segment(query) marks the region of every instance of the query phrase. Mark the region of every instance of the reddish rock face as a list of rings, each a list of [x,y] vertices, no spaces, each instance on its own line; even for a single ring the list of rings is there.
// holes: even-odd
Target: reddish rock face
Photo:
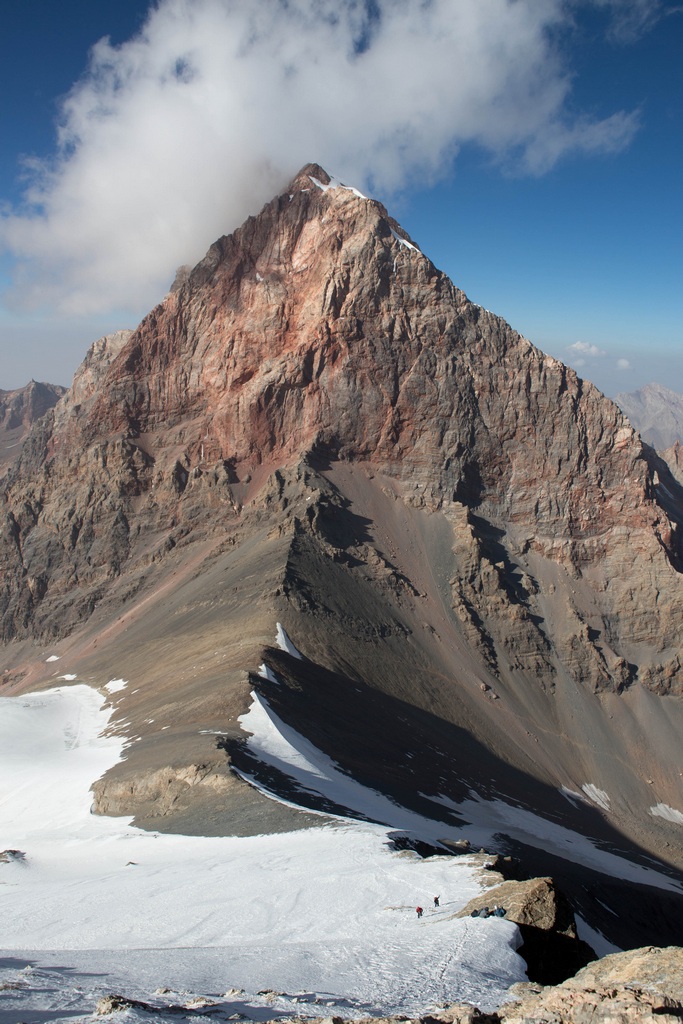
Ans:
[[[5,559],[5,637],[32,627],[13,611],[27,577],[46,576],[30,601],[54,588],[65,528],[76,538],[66,557],[77,566],[82,549],[84,578],[121,573],[130,552],[131,499],[139,522],[149,529],[183,494],[187,480],[218,466],[234,485],[258,477],[265,467],[290,466],[311,455],[338,461],[364,462],[400,482],[411,505],[444,511],[458,522],[457,539],[469,568],[453,581],[453,600],[476,634],[491,633],[493,646],[501,639],[484,624],[500,614],[516,616],[521,648],[535,647],[541,660],[549,638],[525,616],[539,588],[532,580],[511,604],[500,566],[487,560],[481,523],[500,531],[512,557],[543,558],[573,575],[591,574],[592,622],[575,601],[574,622],[559,641],[564,658],[600,685],[620,687],[633,678],[633,643],[646,641],[662,652],[662,672],[650,656],[642,674],[651,686],[680,691],[678,667],[666,652],[675,641],[683,612],[679,583],[677,543],[670,519],[657,504],[652,472],[638,436],[614,404],[556,360],[544,355],[497,317],[473,304],[409,240],[381,205],[331,181],[318,166],[306,167],[284,192],[233,234],[216,242],[204,259],[129,336],[121,332],[102,358],[91,352],[52,431],[32,447],[14,476],[8,502],[9,538],[49,528],[53,534],[48,575],[23,561]],[[39,505],[18,497],[41,481]],[[50,466],[50,483],[41,479],[45,464]]]
[[[499,318],[474,305],[420,253],[381,206],[344,187],[330,187],[325,172],[313,167],[305,169],[284,193],[230,237],[220,239],[182,285],[147,317],[105,376],[100,395],[82,427],[85,437],[177,432],[189,468],[221,459],[232,463],[238,476],[265,462],[290,462],[315,449],[344,460],[366,460],[412,484],[416,498],[436,507],[455,500],[525,527],[540,546],[575,541],[565,556],[581,558],[581,540],[599,538],[627,510],[633,524],[666,533],[668,525],[649,500],[649,476],[640,441],[616,407],[562,364],[540,353]]]

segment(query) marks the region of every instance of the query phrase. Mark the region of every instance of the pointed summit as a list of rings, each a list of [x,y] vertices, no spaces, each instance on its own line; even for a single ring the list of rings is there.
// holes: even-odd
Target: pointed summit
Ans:
[[[349,463],[365,462],[397,481],[413,506],[444,510],[468,519],[469,510],[503,526],[522,549],[529,546],[574,572],[601,555],[605,534],[619,526],[667,562],[678,557],[669,520],[652,501],[652,481],[639,439],[615,406],[556,360],[545,356],[500,319],[474,305],[422,255],[384,208],[312,163],[302,168],[289,187],[231,235],[217,240],[206,256],[100,368],[98,380],[60,419],[47,447],[58,480],[61,461],[78,466],[94,448],[120,438],[126,494],[137,493],[136,504],[150,512],[165,491],[182,499],[186,482],[226,465],[234,482],[253,479],[316,454]],[[598,661],[592,670],[603,685],[623,686],[632,670],[614,670]],[[670,628],[660,617],[654,631]]]
[[[315,179],[320,182],[325,186],[329,185],[332,179],[325,169],[316,163],[309,163],[301,168],[297,175],[293,178],[287,191],[292,192],[305,189],[310,187],[311,180]]]

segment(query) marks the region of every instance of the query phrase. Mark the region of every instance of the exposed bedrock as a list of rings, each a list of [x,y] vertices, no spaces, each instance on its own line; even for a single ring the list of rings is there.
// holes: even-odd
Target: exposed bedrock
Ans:
[[[291,466],[308,453],[348,464],[364,461],[402,485],[401,502],[441,511],[455,524],[453,545],[460,553],[453,582],[454,600],[473,640],[495,664],[498,633],[515,633],[521,670],[551,675],[554,653],[574,676],[599,688],[620,689],[638,678],[657,692],[681,693],[678,632],[683,613],[675,524],[657,503],[653,473],[641,441],[615,405],[559,362],[542,354],[501,319],[473,304],[419,252],[381,206],[340,187],[323,190],[310,182],[328,180],[320,168],[307,168],[260,215],[218,241],[180,287],[170,293],[131,335],[124,331],[95,345],[51,423],[27,447],[11,476],[4,511],[2,612],[4,637],[63,633],[88,615],[111,579],[130,569],[149,546],[175,543],[178,531],[222,533],[242,507],[244,489],[267,469]],[[559,585],[576,599],[570,615],[553,627],[552,595]],[[68,615],[60,595],[77,587],[82,596]]]
[[[557,890],[551,878],[536,878],[524,881],[506,880],[469,902],[457,916],[464,917],[495,911],[504,912],[505,919],[517,923],[522,937],[522,943],[517,952],[526,960],[528,981],[549,985],[556,984],[574,976],[584,965],[598,958],[590,946],[578,938],[574,915],[568,900]]]

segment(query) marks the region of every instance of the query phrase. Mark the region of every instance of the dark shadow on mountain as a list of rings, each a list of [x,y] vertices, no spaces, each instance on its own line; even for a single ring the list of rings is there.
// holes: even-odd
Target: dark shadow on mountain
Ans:
[[[588,944],[569,936],[528,925],[518,925],[523,942],[516,951],[526,962],[528,980],[544,985],[557,985],[573,976],[590,962],[597,959],[594,951]]]
[[[525,868],[529,876],[544,875],[552,877],[569,899],[575,914],[615,945],[625,949],[648,945],[681,945],[683,941],[683,895],[635,882],[622,880],[540,849],[532,847],[506,836],[498,835],[501,851],[512,854]],[[649,865],[663,871],[666,867],[649,859]],[[628,857],[631,851],[624,851],[623,847],[613,852]]]
[[[426,858],[438,855],[443,855],[445,848],[441,845],[436,845],[419,839],[409,833],[396,830],[387,833],[388,846],[394,851],[409,850],[416,853],[422,858]]]
[[[678,572],[683,572],[683,486],[676,480],[666,462],[655,449],[644,442],[643,444],[645,457],[651,470],[658,480],[655,486],[655,496],[657,503],[663,510],[676,528],[672,537],[672,549],[670,555],[673,566]]]
[[[500,799],[589,838],[595,847],[662,874],[681,885],[682,875],[667,863],[658,860],[612,827],[595,808],[566,802],[554,789],[500,759],[464,729],[352,678],[273,648],[266,649],[265,660],[281,682],[272,683],[257,676],[251,680],[282,721],[313,742],[317,748],[334,760],[339,769],[370,789],[376,790],[396,803],[444,825],[444,840],[466,840],[469,821],[460,813],[433,801],[442,797],[459,804],[476,794],[482,799]],[[574,861],[546,851],[541,842],[535,848],[499,832],[495,852],[513,857],[518,873],[530,877],[550,875],[570,901],[576,913],[614,945],[627,949],[647,945],[683,945],[683,892],[676,893],[638,882],[631,882],[580,864],[580,850]],[[245,744],[233,744],[228,752],[236,769],[259,780],[276,796],[299,803],[302,797],[290,779],[256,764]],[[311,789],[303,794],[303,807],[329,813],[339,813]],[[407,833],[413,842],[434,838]],[[361,817],[345,808],[340,812],[349,817]]]
[[[351,502],[335,489],[330,496],[323,494],[307,510],[307,515],[310,525],[319,536],[330,545],[344,552],[344,560],[350,562],[356,561],[344,549],[357,545],[369,543],[372,538],[371,529],[372,521],[351,511]]]
[[[216,743],[217,748],[226,752],[233,767],[248,781],[252,782],[265,791],[305,809],[332,815],[349,817],[364,821],[372,820],[362,814],[335,802],[297,783],[289,776],[274,766],[265,763],[252,753],[245,740],[226,736],[218,739]]]

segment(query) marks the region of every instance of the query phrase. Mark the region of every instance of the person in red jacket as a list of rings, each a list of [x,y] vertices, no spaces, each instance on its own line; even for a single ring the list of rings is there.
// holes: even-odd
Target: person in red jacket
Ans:
[[[418,919],[422,917],[423,913],[423,908],[419,905],[416,909],[417,917]]]

